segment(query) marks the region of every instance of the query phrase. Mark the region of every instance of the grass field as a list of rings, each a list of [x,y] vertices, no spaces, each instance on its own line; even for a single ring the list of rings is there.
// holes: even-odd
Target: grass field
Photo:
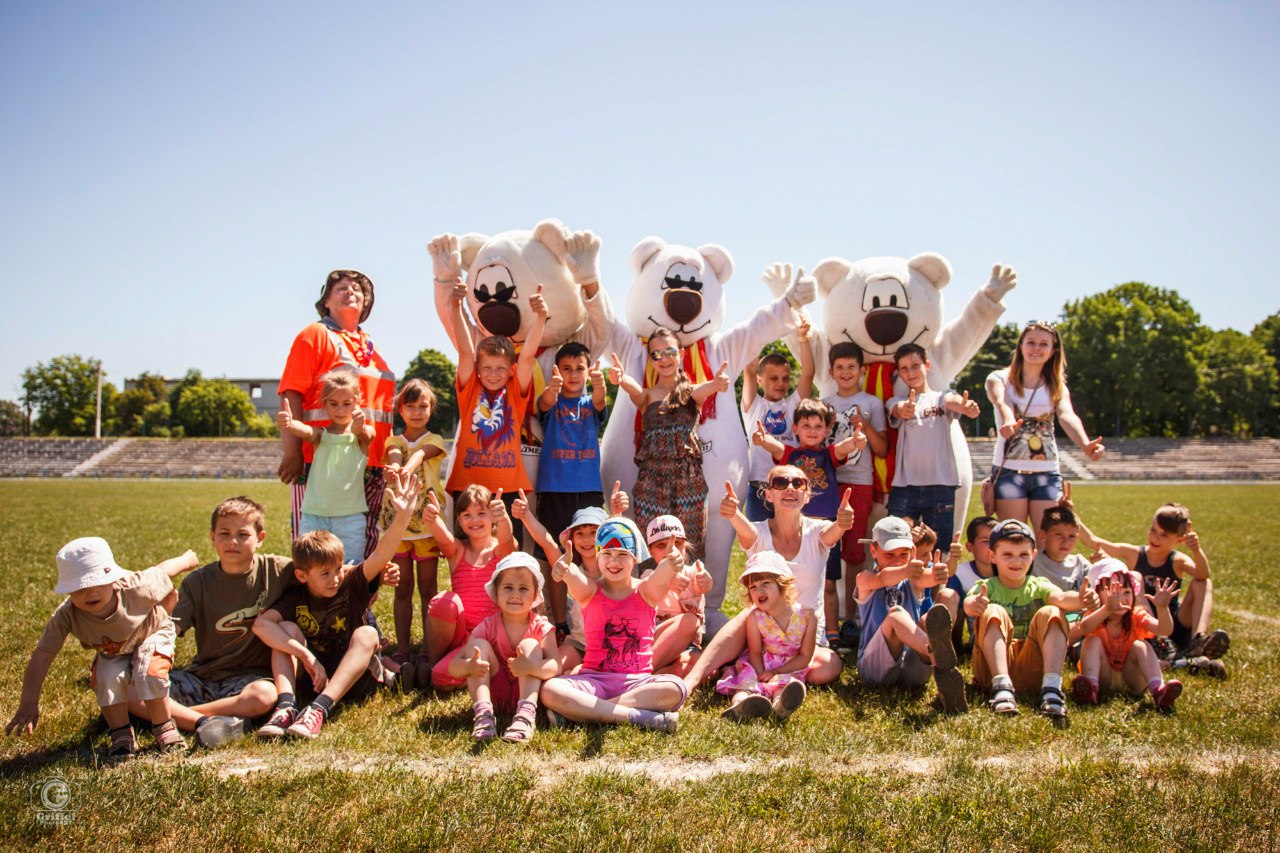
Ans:
[[[31,737],[0,740],[0,844],[9,849],[387,849],[407,846],[455,850],[716,850],[977,849],[1274,850],[1280,846],[1280,598],[1273,547],[1280,538],[1280,485],[1109,486],[1081,484],[1074,497],[1092,528],[1112,538],[1141,542],[1153,507],[1170,498],[1189,505],[1217,578],[1215,625],[1231,631],[1230,679],[1222,683],[1189,675],[1175,717],[1160,716],[1145,702],[1118,699],[1095,709],[1072,708],[1068,726],[1055,728],[1027,703],[1015,719],[996,718],[977,700],[969,715],[946,718],[935,708],[933,686],[920,693],[863,688],[850,668],[836,688],[816,690],[789,724],[737,726],[718,719],[723,702],[705,687],[692,700],[676,737],[617,727],[540,730],[531,745],[472,746],[466,695],[388,694],[342,710],[314,743],[259,744],[251,740],[181,758],[145,757],[115,768],[99,769],[94,759],[106,740],[85,675],[90,655],[69,642],[46,682],[40,729]],[[55,605],[53,554],[70,537],[98,534],[108,538],[123,566],[140,568],[192,546],[209,561],[208,512],[220,498],[246,491],[269,506],[267,551],[287,550],[287,493],[272,483],[0,481],[0,595],[8,604],[9,629],[0,635],[0,718],[13,715],[28,654]],[[66,826],[42,825],[32,796],[55,773],[72,786]],[[384,627],[391,624],[389,596],[376,607]],[[194,651],[190,637],[179,641],[179,663]]]

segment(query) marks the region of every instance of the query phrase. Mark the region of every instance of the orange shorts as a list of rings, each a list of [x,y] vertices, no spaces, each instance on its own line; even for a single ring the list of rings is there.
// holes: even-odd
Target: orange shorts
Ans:
[[[977,621],[973,657],[973,670],[975,682],[984,691],[992,688],[992,672],[983,652],[985,635],[988,630],[999,630],[1005,639],[1008,659],[1008,667],[1015,691],[1035,693],[1039,691],[1044,673],[1042,644],[1049,631],[1060,631],[1066,638],[1067,626],[1062,612],[1057,606],[1047,605],[1036,611],[1029,625],[1026,639],[1013,639],[1014,627],[1008,611],[999,605],[991,604]]]
[[[402,540],[395,554],[396,559],[409,557],[415,562],[422,562],[432,559],[437,559],[441,553],[437,542],[434,537],[427,537],[409,540]]]

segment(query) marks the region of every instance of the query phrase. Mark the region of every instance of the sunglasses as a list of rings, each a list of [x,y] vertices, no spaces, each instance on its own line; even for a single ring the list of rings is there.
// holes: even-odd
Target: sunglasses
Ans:
[[[771,488],[777,490],[783,490],[790,488],[799,491],[805,490],[808,485],[808,480],[804,477],[795,477],[775,476],[770,479],[769,483]]]
[[[668,358],[675,358],[679,353],[678,349],[671,347],[663,349],[650,351],[649,356],[652,361],[656,362]]]

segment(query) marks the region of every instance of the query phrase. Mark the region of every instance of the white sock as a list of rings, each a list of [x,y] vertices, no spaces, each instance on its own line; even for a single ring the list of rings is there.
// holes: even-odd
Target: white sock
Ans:
[[[1048,673],[1043,676],[1042,683],[1042,690],[1051,687],[1061,691],[1062,683],[1062,677],[1060,673]]]
[[[992,680],[993,690],[1013,690],[1013,683],[1011,677],[1008,675],[995,675]]]

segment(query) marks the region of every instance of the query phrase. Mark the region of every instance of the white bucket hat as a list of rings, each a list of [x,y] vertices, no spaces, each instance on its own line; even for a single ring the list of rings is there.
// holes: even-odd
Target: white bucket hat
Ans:
[[[534,602],[535,607],[542,602],[542,596],[544,585],[544,579],[538,561],[531,555],[525,552],[514,552],[501,559],[497,564],[490,578],[485,584],[484,588],[491,599],[496,603],[496,584],[501,573],[508,569],[515,568],[524,568],[529,570],[534,576],[537,586],[537,592],[538,600]]]
[[[111,584],[126,577],[127,572],[116,563],[109,544],[102,537],[84,537],[71,541],[57,553],[58,581],[55,592],[59,594],[68,594],[99,585]]]

